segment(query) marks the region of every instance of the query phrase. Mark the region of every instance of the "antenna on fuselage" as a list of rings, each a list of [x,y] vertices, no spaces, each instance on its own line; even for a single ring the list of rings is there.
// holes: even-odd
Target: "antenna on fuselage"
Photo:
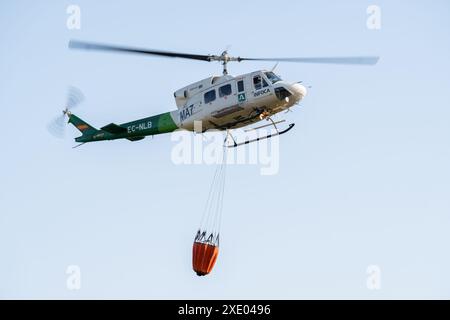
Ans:
[[[277,67],[279,63],[280,62],[276,62],[276,64],[272,67],[271,72],[274,72]]]

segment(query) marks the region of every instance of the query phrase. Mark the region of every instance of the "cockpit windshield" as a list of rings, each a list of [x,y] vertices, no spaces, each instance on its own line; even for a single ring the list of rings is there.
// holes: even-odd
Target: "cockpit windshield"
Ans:
[[[265,72],[265,74],[270,81],[271,81],[273,85],[274,84],[279,81],[282,81],[282,79],[278,76],[272,72]]]

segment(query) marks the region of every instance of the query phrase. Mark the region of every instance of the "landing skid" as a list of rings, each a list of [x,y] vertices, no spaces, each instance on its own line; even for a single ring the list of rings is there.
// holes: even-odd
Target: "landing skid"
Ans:
[[[226,147],[230,148],[234,148],[243,145],[250,144],[250,143],[259,141],[271,138],[277,136],[281,135],[289,131],[294,127],[295,123],[291,123],[285,130],[280,131],[279,132],[274,123],[274,126],[277,131],[276,133],[267,135],[263,137],[259,137],[255,139],[247,140],[243,142],[237,143],[233,136],[227,130],[227,136],[224,141],[226,144],[229,135],[232,138],[233,144],[229,145],[227,143]]]

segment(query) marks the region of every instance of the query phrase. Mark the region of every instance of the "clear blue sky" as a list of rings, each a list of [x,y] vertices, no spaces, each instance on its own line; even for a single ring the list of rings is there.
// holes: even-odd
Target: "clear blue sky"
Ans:
[[[450,260],[448,252],[450,219],[450,95],[450,3],[446,1],[231,1],[223,2],[163,1],[1,1],[0,10],[0,116],[2,121],[0,183],[0,298],[445,298],[450,298]],[[158,58],[68,51],[67,44],[71,38],[216,55],[231,44],[231,53],[244,56],[280,56],[381,55],[381,61],[374,67],[280,64],[277,70],[286,80],[302,80],[313,87],[301,107],[285,117],[298,125],[281,139],[280,172],[275,176],[261,176],[257,165],[231,166],[228,171],[220,257],[212,275],[198,279],[191,269],[191,248],[214,170],[213,166],[174,166],[169,155],[173,146],[169,134],[133,143],[122,141],[98,143],[71,150],[77,131],[68,127],[66,140],[56,140],[45,131],[47,122],[59,113],[65,101],[66,87],[71,84],[81,88],[87,99],[76,113],[96,126],[122,122],[175,109],[172,91],[221,70],[218,64]],[[78,291],[66,290],[66,266],[79,264],[82,274],[82,288]],[[77,3],[81,8],[81,30],[71,31],[66,28],[66,6]],[[366,289],[366,267],[374,264],[381,268],[381,290],[373,291]],[[366,8],[373,3],[381,6],[382,30],[368,30]],[[273,67],[271,63],[230,64],[230,71],[235,74]]]

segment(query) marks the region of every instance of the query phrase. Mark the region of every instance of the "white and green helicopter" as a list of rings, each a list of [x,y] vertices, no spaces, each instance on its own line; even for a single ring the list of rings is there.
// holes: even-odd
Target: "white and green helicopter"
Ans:
[[[223,74],[219,76],[212,76],[189,85],[178,90],[174,94],[177,110],[172,111],[121,124],[109,123],[98,130],[70,112],[81,100],[81,93],[72,89],[68,97],[68,101],[63,113],[50,127],[54,128],[63,126],[65,117],[83,134],[75,139],[80,145],[89,142],[120,139],[127,139],[131,141],[141,140],[148,136],[172,132],[178,129],[183,129],[191,131],[198,131],[197,123],[201,123],[201,133],[211,129],[227,131],[227,138],[231,137],[232,143],[226,143],[229,148],[268,138],[288,132],[294,125],[293,123],[280,131],[276,125],[286,121],[273,121],[272,116],[296,105],[307,95],[307,88],[299,82],[291,83],[284,81],[272,71],[260,70],[237,76],[232,76],[228,74],[227,66],[229,62],[259,61],[317,63],[364,65],[373,65],[377,63],[379,57],[371,56],[348,57],[292,58],[246,58],[230,56],[226,50],[220,55],[204,55],[155,50],[86,42],[71,40],[68,48],[78,49],[137,54],[198,60],[210,62],[214,61],[221,62],[223,66]],[[247,126],[263,120],[270,122],[251,129],[259,129],[269,126],[275,127],[275,133],[251,140],[247,140],[237,143],[230,130]]]

